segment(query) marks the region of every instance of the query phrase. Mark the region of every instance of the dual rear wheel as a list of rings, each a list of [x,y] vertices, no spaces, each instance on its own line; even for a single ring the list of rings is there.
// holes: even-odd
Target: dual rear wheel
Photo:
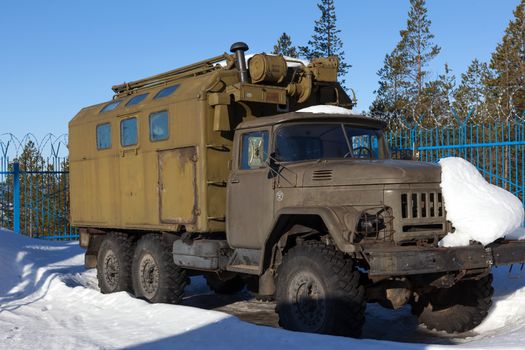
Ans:
[[[123,291],[132,292],[131,269],[134,244],[126,234],[113,232],[106,235],[100,246],[97,258],[97,277],[100,290],[105,294]]]
[[[317,242],[310,242],[293,248],[285,255],[278,271],[276,299],[280,326],[292,330],[359,337],[364,321],[365,306],[364,289],[359,283],[359,274],[355,269],[351,260],[333,248]],[[185,271],[174,264],[169,246],[164,243],[160,235],[151,234],[144,236],[135,242],[131,237],[120,233],[112,233],[107,235],[101,245],[98,256],[98,277],[100,289],[104,293],[123,291],[133,292],[136,296],[154,303],[177,303],[181,301],[186,283]],[[233,294],[245,288],[245,281],[238,276],[224,281],[213,275],[206,277],[209,288],[220,294]]]
[[[137,241],[125,234],[119,233],[111,233],[106,236],[101,244],[97,260],[97,276],[101,293],[110,293],[122,291],[132,292],[135,296],[153,303],[179,303],[182,299],[187,279],[183,269],[175,265],[169,245],[163,241],[161,235],[155,234],[144,235]]]

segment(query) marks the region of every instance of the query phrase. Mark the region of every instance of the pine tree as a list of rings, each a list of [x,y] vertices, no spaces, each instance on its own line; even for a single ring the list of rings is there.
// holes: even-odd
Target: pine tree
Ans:
[[[447,64],[445,64],[443,73],[439,75],[437,79],[432,81],[426,82],[425,86],[421,92],[420,97],[421,105],[426,107],[424,113],[428,117],[421,121],[424,126],[432,127],[451,123],[451,115],[450,113],[452,105],[453,95],[456,83],[456,78]]]
[[[297,58],[297,49],[296,47],[292,45],[291,37],[284,32],[283,32],[281,36],[279,38],[276,45],[274,45],[274,49],[272,53],[275,54],[286,56],[294,58]]]
[[[20,188],[20,202],[21,210],[20,227],[22,232],[31,236],[39,231],[46,219],[44,212],[45,205],[44,201],[46,184],[43,177],[38,173],[46,170],[45,162],[34,142],[28,141],[24,146],[22,153],[16,160],[19,164],[20,171],[25,173],[21,175]]]
[[[371,114],[375,117],[388,121],[398,118],[406,112],[405,109],[408,103],[407,96],[407,89],[408,85],[406,79],[408,73],[407,66],[402,53],[403,51],[402,42],[400,42],[392,53],[386,55],[384,61],[384,65],[377,73],[380,79],[378,90],[374,92],[377,96],[370,109]]]
[[[487,108],[486,99],[489,92],[487,84],[491,79],[491,73],[487,64],[476,59],[474,59],[468,67],[466,72],[461,75],[461,81],[454,93],[454,100],[453,107],[460,118],[466,118],[466,117],[473,107],[474,111],[470,119],[476,122],[488,119],[490,117]]]
[[[422,91],[425,85],[425,81],[429,73],[425,68],[440,52],[440,47],[432,43],[434,36],[430,31],[431,22],[427,16],[427,10],[425,6],[425,0],[410,0],[411,7],[408,16],[407,25],[406,29],[401,31],[400,33],[403,44],[405,60],[407,64],[408,74],[408,81],[410,85],[409,92],[409,98],[412,104],[413,118],[418,118],[428,108],[422,102],[423,98]]]
[[[391,54],[386,56],[383,68],[378,73],[380,80],[376,99],[371,108],[371,114],[376,115],[380,114],[392,116],[405,115],[408,119],[417,120],[424,113],[428,113],[434,109],[436,100],[443,100],[440,96],[445,85],[436,81],[432,82],[427,81],[429,72],[425,69],[431,61],[440,53],[440,47],[432,43],[434,36],[430,31],[431,22],[428,18],[424,0],[410,0],[411,7],[408,16],[406,29],[400,31],[400,40]]]
[[[19,163],[20,221],[21,232],[30,236],[36,235],[40,236],[44,235],[66,233],[69,229],[68,210],[69,206],[68,189],[68,172],[69,163],[67,159],[61,161],[59,158],[44,159],[36,145],[33,141],[28,141],[24,146],[22,153],[13,160],[8,166],[9,172],[3,187],[8,189],[8,193],[3,194],[8,200],[2,203],[0,215],[4,216],[9,227],[13,227],[13,204],[14,200],[13,187],[14,182],[13,171],[15,162]],[[56,170],[62,169],[61,173]]]
[[[342,31],[336,27],[336,14],[334,0],[322,0],[316,5],[321,12],[321,17],[315,21],[314,28],[314,33],[306,46],[299,46],[300,54],[309,60],[320,57],[336,56],[339,60],[339,69],[338,76],[340,79],[341,85],[345,85],[345,78],[351,66],[345,61],[345,53],[343,49],[343,43],[339,36]]]
[[[490,67],[494,72],[494,76],[487,85],[491,89],[491,93],[489,97],[489,103],[494,107],[495,105],[499,117],[508,118],[513,114],[520,113],[525,110],[525,0],[522,0],[514,12],[514,18],[509,24],[505,31],[502,41],[498,45],[491,58]]]
[[[21,173],[19,176],[20,208],[20,226],[21,232],[32,235],[36,230],[42,220],[41,207],[37,204],[42,196],[41,191],[45,186],[42,178],[36,175],[39,172],[45,170],[45,162],[34,142],[30,140],[24,146],[22,153],[9,163],[8,168],[9,173],[6,179],[6,183],[9,190],[8,196],[10,203],[7,213],[8,218],[13,218],[14,188],[14,163],[17,162]],[[9,225],[13,225],[12,219]]]
[[[55,204],[57,208],[55,219],[55,233],[60,234],[71,233],[71,228],[69,220],[70,197],[69,196],[69,158],[67,157],[60,161],[59,168],[61,172],[55,185],[55,191],[56,195]]]
[[[13,197],[12,182],[10,182],[9,176],[4,178],[0,182],[0,227],[11,228],[13,227],[13,219],[12,221],[13,213]]]

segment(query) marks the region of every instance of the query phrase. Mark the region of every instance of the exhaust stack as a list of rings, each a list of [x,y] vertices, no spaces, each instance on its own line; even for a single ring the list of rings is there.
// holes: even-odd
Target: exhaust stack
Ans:
[[[242,83],[249,83],[250,81],[247,69],[247,66],[244,52],[248,50],[249,48],[247,44],[243,42],[237,42],[231,45],[230,52],[234,53],[236,57],[237,67],[240,73],[240,79]]]

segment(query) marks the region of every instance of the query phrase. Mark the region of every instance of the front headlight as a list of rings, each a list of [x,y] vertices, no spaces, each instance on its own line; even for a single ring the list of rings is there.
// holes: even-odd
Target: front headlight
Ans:
[[[391,219],[392,221],[391,209],[387,207],[381,207],[377,208],[371,208],[363,211],[357,224],[356,231],[357,235],[362,239],[372,238],[373,239],[381,239],[385,240],[391,238],[392,234],[392,230]]]

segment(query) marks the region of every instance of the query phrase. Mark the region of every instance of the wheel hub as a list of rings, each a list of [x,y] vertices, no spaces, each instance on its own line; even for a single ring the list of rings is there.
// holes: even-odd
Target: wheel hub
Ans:
[[[110,250],[108,250],[104,258],[104,263],[103,265],[104,269],[103,274],[106,285],[111,289],[117,288],[119,277],[119,263],[117,258],[114,252]]]
[[[313,331],[318,329],[322,326],[326,311],[326,306],[325,293],[321,283],[314,275],[305,272],[301,272],[294,277],[290,285],[289,290],[292,302],[292,307],[295,317],[308,329]]]
[[[145,254],[142,258],[140,262],[140,278],[141,286],[143,290],[145,296],[150,299],[154,296],[158,289],[159,285],[159,270],[158,265],[154,259],[150,254]]]

